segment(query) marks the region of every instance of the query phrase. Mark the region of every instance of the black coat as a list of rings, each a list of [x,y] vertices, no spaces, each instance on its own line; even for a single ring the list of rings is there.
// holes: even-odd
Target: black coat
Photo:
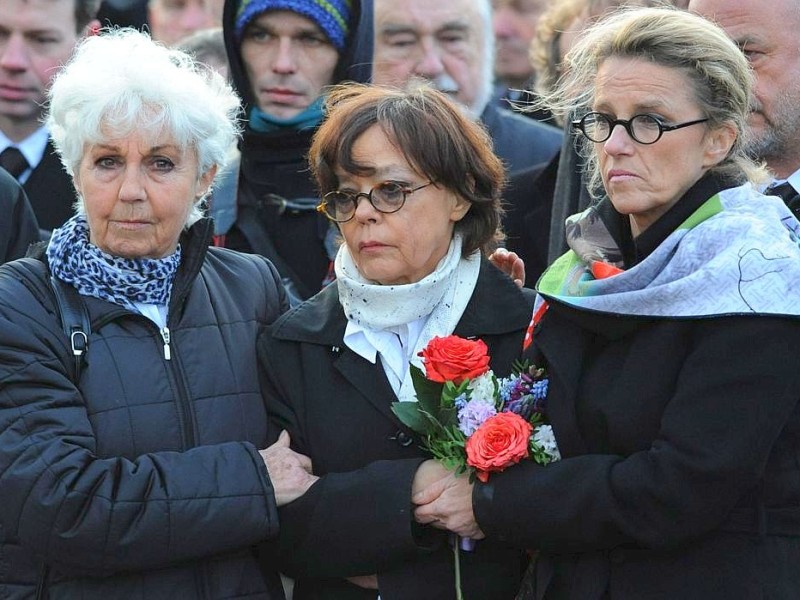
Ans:
[[[549,162],[539,164],[511,175],[503,196],[505,212],[503,219],[503,226],[506,237],[505,244],[506,248],[519,254],[526,264],[526,286],[533,289],[541,275],[549,264],[548,255],[551,215],[555,182],[558,165],[558,153]]]
[[[30,202],[39,225],[42,230],[49,232],[60,226],[74,214],[73,206],[77,198],[72,179],[65,170],[51,140],[49,139],[42,159],[25,182],[23,186]]]
[[[522,116],[509,110],[498,107],[490,103],[481,114],[481,121],[491,137],[495,153],[505,164],[507,174],[512,174],[523,169],[548,161],[558,152],[562,144],[563,133],[557,128]]]
[[[533,334],[532,357],[549,371],[548,413],[564,460],[542,467],[529,462],[493,476],[489,483],[474,486],[473,501],[477,521],[489,539],[502,540],[540,551],[530,598],[635,600],[662,599],[703,600],[800,599],[800,372],[795,363],[800,351],[800,318],[749,315],[696,318],[644,318],[590,312],[553,301]],[[629,267],[643,259],[709,195],[704,191],[716,181],[706,178],[634,241],[626,220],[616,212],[618,227],[611,227]],[[603,222],[612,225],[609,205],[603,205]]]
[[[37,222],[24,191],[17,181],[8,173],[0,167],[0,231],[0,264],[24,256],[30,244],[39,241],[40,236]]]
[[[173,286],[169,314],[171,358],[166,360],[163,339],[153,322],[118,305],[86,296],[85,301],[93,326],[79,387],[72,382],[72,356],[54,308],[54,299],[41,262],[12,262],[0,267],[0,555],[0,596],[29,598],[42,582],[50,598],[177,600],[249,598],[267,600],[284,598],[276,571],[266,583],[250,546],[277,532],[277,511],[271,485],[258,449],[267,446],[267,419],[256,373],[255,347],[257,330],[274,319],[285,308],[285,297],[277,282],[277,273],[264,259],[208,247],[212,223],[204,219],[182,238],[182,261]]]
[[[381,600],[446,600],[454,597],[452,553],[439,532],[412,525],[410,490],[416,468],[425,457],[417,442],[392,413],[390,406],[397,399],[380,364],[373,365],[342,344],[346,321],[334,284],[275,323],[258,344],[268,410],[277,427],[289,430],[295,448],[311,457],[315,474],[323,476],[302,498],[280,510],[281,527],[279,560],[288,574],[296,578],[294,599],[374,599],[377,593],[355,587],[341,578],[345,576],[378,574]],[[487,343],[497,375],[507,374],[519,351],[530,317],[531,297],[518,290],[508,278],[484,261],[475,291],[455,331],[460,336],[477,336]],[[507,546],[481,542],[474,553],[462,553],[462,571],[466,597],[498,600],[514,597],[520,581],[521,555]]]

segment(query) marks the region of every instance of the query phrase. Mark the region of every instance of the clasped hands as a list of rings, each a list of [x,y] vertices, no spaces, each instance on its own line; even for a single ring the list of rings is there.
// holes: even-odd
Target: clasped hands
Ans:
[[[416,473],[412,486],[412,500],[416,507],[414,511],[415,520],[421,524],[428,524],[440,529],[448,530],[464,538],[481,539],[485,537],[475,519],[472,503],[472,493],[474,484],[469,482],[467,475],[457,475],[434,460],[427,460],[421,464]]]

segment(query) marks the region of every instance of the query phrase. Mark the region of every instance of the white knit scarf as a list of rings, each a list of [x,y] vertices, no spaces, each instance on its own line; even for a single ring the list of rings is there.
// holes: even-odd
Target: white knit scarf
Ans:
[[[378,285],[364,278],[359,272],[345,244],[340,247],[335,262],[336,281],[341,305],[348,321],[370,330],[378,332],[410,323],[428,317],[410,356],[411,361],[421,367],[421,362],[417,355],[433,337],[451,335],[462,316],[475,288],[480,268],[480,252],[476,251],[466,258],[461,258],[462,240],[460,234],[455,234],[448,251],[432,273],[416,283],[401,285]],[[400,401],[416,401],[409,371],[406,372],[397,394]]]

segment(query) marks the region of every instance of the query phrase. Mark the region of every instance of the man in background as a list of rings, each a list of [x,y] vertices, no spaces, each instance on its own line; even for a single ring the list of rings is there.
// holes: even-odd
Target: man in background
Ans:
[[[493,16],[493,25],[495,40],[495,57],[494,70],[495,78],[494,99],[502,107],[517,111],[524,110],[523,115],[545,121],[550,120],[550,114],[546,111],[530,110],[527,106],[534,97],[532,90],[535,78],[535,72],[530,59],[530,47],[536,33],[539,18],[549,4],[549,0],[492,0]]]
[[[23,186],[32,206],[40,227],[47,232],[59,226],[70,217],[76,196],[71,179],[64,170],[42,122],[47,92],[54,77],[70,56],[78,41],[100,25],[94,18],[99,0],[0,0],[0,165],[12,174]]]
[[[210,203],[215,222],[216,244],[242,251],[260,254],[270,259],[279,271],[292,303],[296,303],[318,292],[332,277],[332,260],[336,251],[337,228],[315,209],[320,200],[308,168],[306,156],[313,135],[323,116],[325,87],[345,80],[368,81],[372,59],[372,0],[327,0],[323,3],[312,0],[226,0],[223,26],[232,82],[243,99],[246,121],[244,133],[237,154],[219,177]]]
[[[548,161],[560,148],[562,135],[560,130],[513,113],[492,103],[494,59],[494,39],[490,0],[451,0],[435,2],[428,0],[375,0],[375,56],[373,72],[373,83],[398,87],[412,86],[427,81],[439,90],[447,93],[473,117],[482,121],[493,140],[495,152],[504,162],[510,174],[532,165]]]
[[[168,46],[173,46],[179,41],[191,34],[202,29],[221,26],[223,7],[223,0],[149,0],[147,9],[148,21],[152,38]]]
[[[800,29],[800,0],[773,0],[768,6],[757,0],[690,0],[688,9],[719,24],[747,56],[756,76],[755,97],[749,121],[749,149],[753,156],[764,161],[775,179],[765,192],[782,197],[796,216],[800,217],[800,117],[800,44],[797,33]]]
[[[25,256],[29,245],[40,240],[38,224],[23,189],[15,179],[0,167],[0,264]]]

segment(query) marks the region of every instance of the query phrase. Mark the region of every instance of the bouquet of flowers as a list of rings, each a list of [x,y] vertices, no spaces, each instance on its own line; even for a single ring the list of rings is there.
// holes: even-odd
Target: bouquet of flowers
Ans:
[[[561,459],[551,426],[545,421],[545,407],[549,380],[544,369],[524,363],[515,363],[511,376],[498,379],[489,367],[488,348],[482,340],[470,340],[452,335],[433,338],[420,354],[425,371],[412,364],[410,368],[417,402],[394,402],[391,408],[400,421],[422,437],[422,446],[446,467],[458,473],[467,472],[485,483],[492,472],[498,472],[525,459],[531,459],[542,465]],[[461,599],[458,543],[455,547],[457,597]]]
[[[490,473],[500,471],[527,458],[544,465],[561,458],[550,426],[545,421],[545,406],[549,380],[544,369],[517,362],[510,377],[498,379],[489,367],[488,348],[482,340],[469,340],[452,335],[442,338],[434,337],[420,353],[426,372],[414,365],[410,366],[417,402],[394,402],[392,409],[402,423],[423,437],[423,448],[427,450],[446,467],[460,473],[466,472],[484,482],[488,481]]]

